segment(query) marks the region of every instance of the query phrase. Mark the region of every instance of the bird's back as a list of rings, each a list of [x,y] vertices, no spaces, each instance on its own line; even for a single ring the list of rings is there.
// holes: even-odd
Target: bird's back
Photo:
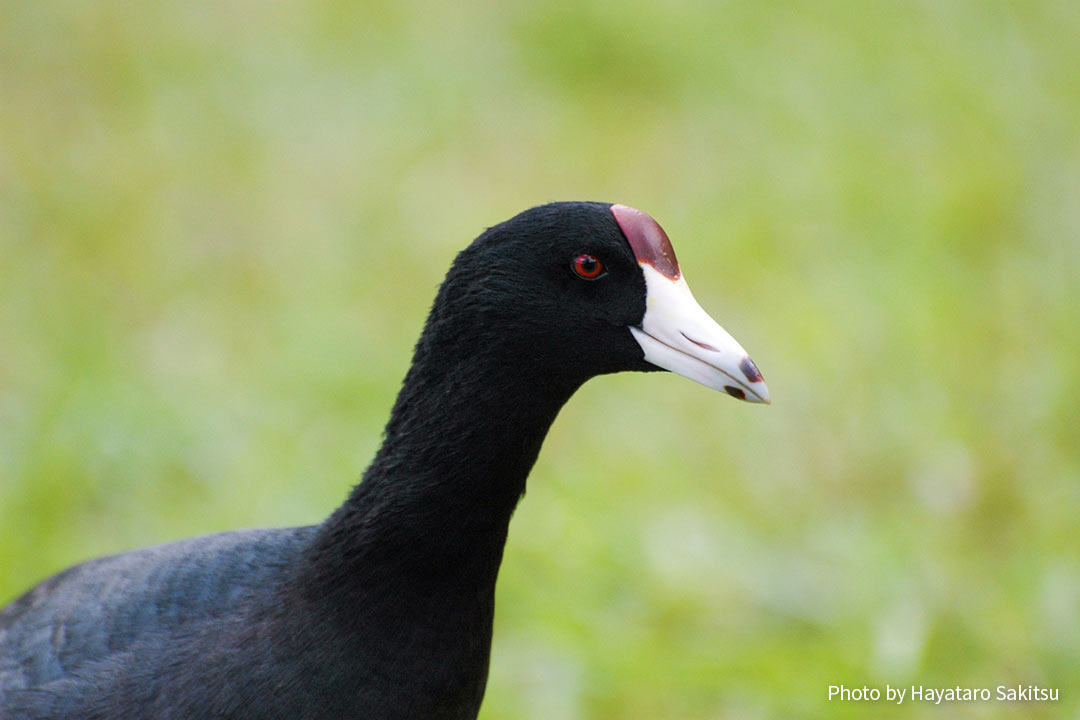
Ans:
[[[0,707],[5,707],[5,696],[72,676],[87,665],[124,652],[131,644],[155,635],[173,633],[188,624],[231,613],[244,605],[253,592],[262,593],[277,580],[281,569],[293,562],[313,533],[313,527],[232,532],[196,538],[88,561],[47,579],[0,611]]]

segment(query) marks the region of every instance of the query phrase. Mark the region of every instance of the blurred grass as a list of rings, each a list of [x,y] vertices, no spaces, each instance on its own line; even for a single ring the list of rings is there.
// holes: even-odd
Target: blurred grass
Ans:
[[[369,460],[433,293],[454,254],[484,227],[547,199],[598,199],[629,203],[656,215],[671,236],[699,300],[750,350],[768,378],[775,404],[767,410],[739,405],[674,376],[605,377],[588,384],[556,422],[515,519],[500,581],[492,673],[482,718],[504,718],[1076,718],[1080,710],[1080,120],[1080,9],[1075,2],[819,3],[466,2],[86,3],[0,3],[0,603],[52,572],[90,556],[217,530],[316,522],[338,502]],[[926,686],[1036,684],[1061,688],[1058,704],[868,705],[827,703],[828,684]]]

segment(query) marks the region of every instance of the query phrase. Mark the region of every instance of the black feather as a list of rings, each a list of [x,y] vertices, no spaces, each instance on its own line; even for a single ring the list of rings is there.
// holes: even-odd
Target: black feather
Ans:
[[[614,371],[651,369],[627,328],[640,323],[645,307],[644,278],[606,203],[558,203],[535,208],[485,232],[457,257],[438,293],[388,424],[381,449],[347,500],[321,526],[225,533],[90,561],[49,578],[0,612],[0,716],[5,720],[57,719],[330,718],[476,718],[486,683],[492,629],[494,589],[510,518],[546,433],[562,405],[589,377]],[[602,259],[608,274],[600,281],[584,282],[570,271],[573,258],[584,251]]]

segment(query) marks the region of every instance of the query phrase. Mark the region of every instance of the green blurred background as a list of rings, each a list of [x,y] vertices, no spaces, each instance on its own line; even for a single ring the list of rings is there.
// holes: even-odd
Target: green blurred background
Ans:
[[[1056,2],[777,3],[610,0],[522,2],[84,2],[7,0],[0,5],[0,604],[46,575],[91,556],[223,529],[315,523],[342,499],[370,459],[434,291],[455,253],[483,228],[548,199],[595,199],[628,203],[652,213],[668,230],[699,301],[748,348],[769,381],[773,407],[746,406],[670,374],[592,380],[555,423],[512,525],[501,580],[485,720],[882,717],[1080,718],[1080,3]],[[888,706],[826,702],[829,684],[885,686],[1036,684],[1060,688],[1059,703]]]

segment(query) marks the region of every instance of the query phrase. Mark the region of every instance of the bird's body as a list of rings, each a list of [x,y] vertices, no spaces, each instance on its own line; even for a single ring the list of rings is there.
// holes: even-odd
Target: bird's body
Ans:
[[[484,233],[458,257],[438,294],[375,459],[343,505],[319,526],[224,533],[89,561],[46,580],[0,612],[0,720],[131,719],[475,718],[483,696],[490,652],[495,584],[511,515],[525,488],[525,481],[558,410],[587,378],[610,371],[657,369],[667,363],[627,328],[663,339],[644,310],[655,284],[634,241],[659,243],[646,222],[606,204],[564,203],[536,208]],[[746,354],[729,348],[718,325],[711,337],[682,335],[698,346],[735,354],[711,365],[726,390],[729,382],[767,401],[757,370],[733,376]],[[675,370],[705,382],[684,367]]]
[[[294,572],[316,528],[225,533],[93,561],[49,581],[42,589],[67,601],[59,607],[13,607],[12,617],[26,632],[3,640],[35,646],[44,666],[3,669],[31,690],[11,690],[0,717],[9,718],[270,718],[473,718],[477,714],[486,678],[493,599],[487,592],[468,597],[443,593],[425,599],[363,588],[353,590],[351,613],[330,599],[298,594]]]

